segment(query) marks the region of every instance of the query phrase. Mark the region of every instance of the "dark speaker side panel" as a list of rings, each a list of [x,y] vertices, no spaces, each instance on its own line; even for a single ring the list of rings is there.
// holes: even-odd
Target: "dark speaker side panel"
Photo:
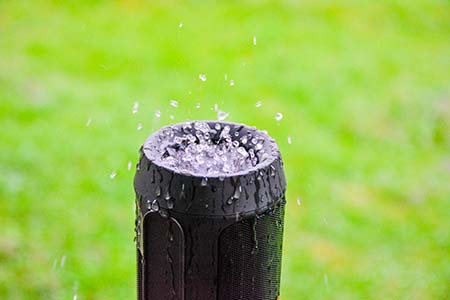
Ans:
[[[138,294],[140,300],[162,299],[173,300],[184,300],[184,236],[182,228],[176,220],[169,218],[163,218],[157,213],[148,213],[144,220],[143,228],[144,259],[139,263],[138,272],[138,281],[141,276],[139,285],[142,289]],[[138,260],[141,254],[138,253]]]
[[[276,300],[279,294],[280,283],[284,209],[284,205],[275,208],[273,212],[265,215],[259,218],[247,219],[230,226],[222,231],[219,240],[218,289],[218,300]]]

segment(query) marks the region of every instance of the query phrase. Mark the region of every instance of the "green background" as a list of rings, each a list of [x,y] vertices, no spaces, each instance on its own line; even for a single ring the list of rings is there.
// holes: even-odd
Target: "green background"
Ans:
[[[133,241],[134,197],[132,186],[133,172],[127,170],[128,161],[137,162],[137,150],[148,135],[166,123],[191,119],[215,119],[214,104],[231,115],[228,120],[247,123],[267,130],[279,143],[285,163],[288,184],[281,299],[450,299],[450,248],[450,6],[448,1],[252,1],[0,1],[0,299],[97,299],[135,299],[135,250]],[[133,102],[139,101],[139,113],[132,114]],[[169,106],[169,99],[178,99],[179,108]],[[277,125],[275,112],[282,112],[285,116]],[[207,75],[206,83],[197,78],[201,72]],[[154,117],[158,108],[162,113],[160,120]],[[256,101],[263,101],[260,108],[255,107]]]

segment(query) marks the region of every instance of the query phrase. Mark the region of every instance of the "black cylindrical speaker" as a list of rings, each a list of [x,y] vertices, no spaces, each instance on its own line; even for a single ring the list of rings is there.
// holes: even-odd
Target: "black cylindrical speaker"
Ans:
[[[276,142],[267,133],[245,125],[225,122],[209,121],[198,121],[178,124],[162,128],[147,139],[141,149],[134,183],[136,195],[136,240],[138,273],[137,284],[139,300],[274,300],[279,299],[282,244],[286,184],[281,157]]]

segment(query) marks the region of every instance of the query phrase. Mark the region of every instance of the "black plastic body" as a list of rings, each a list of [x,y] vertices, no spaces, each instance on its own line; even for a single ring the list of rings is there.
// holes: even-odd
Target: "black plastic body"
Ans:
[[[271,161],[246,173],[223,177],[205,177],[179,173],[155,163],[145,149],[146,145],[153,142],[151,136],[142,149],[135,178],[136,204],[136,233],[138,276],[137,280],[138,300],[275,300],[279,298],[285,198],[285,179],[280,155],[276,146]],[[239,130],[256,130],[242,125]],[[268,142],[275,144],[268,137]]]

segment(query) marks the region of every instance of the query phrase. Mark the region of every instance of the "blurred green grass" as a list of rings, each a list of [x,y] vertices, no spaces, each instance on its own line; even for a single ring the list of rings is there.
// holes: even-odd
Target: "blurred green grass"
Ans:
[[[449,299],[450,140],[450,6],[447,1],[348,1],[239,1],[207,2],[85,1],[0,1],[0,299],[72,299],[76,292],[79,299],[133,299],[135,294],[135,253],[133,241],[133,172],[127,170],[128,161],[137,161],[137,150],[148,134],[167,123],[189,119],[214,119],[213,104],[230,113],[230,119],[267,129],[281,146],[289,185],[282,277],[282,299]],[[168,106],[169,99],[176,99],[181,103],[178,109]],[[139,113],[131,114],[134,101],[140,101]],[[274,118],[276,111],[285,114],[279,125]],[[153,116],[156,109],[163,111],[160,121]],[[225,74],[236,83],[232,88],[224,78]],[[207,74],[207,82],[198,80],[199,73]],[[261,100],[264,106],[255,109],[255,102]],[[296,205],[296,197],[301,197],[303,205]],[[135,130],[140,121],[144,129]]]

